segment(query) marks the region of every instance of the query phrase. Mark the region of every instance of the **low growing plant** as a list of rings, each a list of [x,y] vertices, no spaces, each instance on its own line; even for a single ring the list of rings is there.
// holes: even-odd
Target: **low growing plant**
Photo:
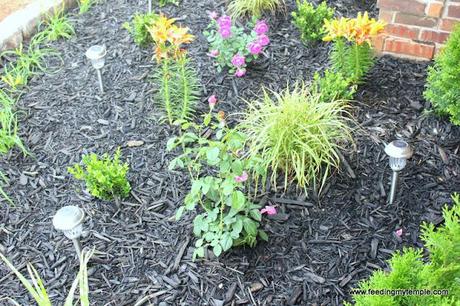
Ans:
[[[428,74],[426,88],[424,96],[427,100],[431,102],[434,108],[439,114],[449,116],[452,123],[460,126],[460,90],[459,86],[460,82],[460,69],[459,65],[460,57],[460,25],[458,25],[450,35],[442,52],[435,57],[434,65],[428,68]]]
[[[417,305],[436,306],[452,306],[460,304],[460,198],[458,194],[453,195],[454,206],[450,209],[446,206],[443,210],[444,224],[437,229],[433,224],[422,223],[422,232],[421,237],[429,254],[429,260],[425,263],[422,249],[405,248],[402,253],[396,253],[389,261],[390,272],[385,272],[381,270],[375,271],[368,280],[361,281],[357,289],[363,294],[352,294],[356,306],[378,306],[382,305],[389,306]],[[408,289],[448,290],[448,296],[436,295],[369,295],[368,289],[376,290],[385,289],[389,290]]]
[[[50,42],[55,41],[61,38],[68,39],[72,37],[76,33],[73,26],[68,19],[63,13],[63,10],[59,11],[55,11],[54,14],[48,15],[38,28],[43,30],[36,35],[42,36],[46,42]]]
[[[230,5],[229,3],[228,9],[232,16],[236,18],[238,17],[242,17],[247,15],[257,17],[257,18],[261,16],[263,12],[268,12],[273,13],[283,7],[285,4],[284,0],[231,0]]]
[[[117,205],[119,200],[128,196],[131,189],[130,184],[127,179],[127,174],[129,167],[127,163],[121,163],[120,158],[121,152],[118,148],[113,158],[109,157],[107,153],[100,158],[95,154],[83,155],[82,161],[84,166],[83,167],[78,164],[68,168],[68,170],[76,179],[85,181],[87,189],[94,197],[105,200],[115,200]]]
[[[297,0],[297,11],[292,13],[293,20],[293,24],[298,28],[301,34],[301,39],[306,42],[310,42],[317,41],[322,39],[325,33],[324,26],[324,20],[331,20],[334,15],[335,11],[333,8],[328,7],[327,3],[324,1],[318,6],[315,9],[315,6],[306,0]]]
[[[260,222],[262,218],[260,206],[252,202],[248,196],[249,190],[248,186],[250,173],[255,173],[265,177],[265,172],[258,157],[246,158],[243,153],[246,136],[242,133],[226,126],[223,112],[219,112],[216,118],[219,123],[212,123],[212,110],[215,103],[210,100],[211,112],[206,116],[201,126],[190,123],[182,124],[183,136],[171,138],[168,142],[167,151],[182,148],[182,154],[171,161],[169,169],[188,168],[192,182],[192,186],[184,201],[184,205],[179,208],[176,214],[176,219],[180,219],[185,210],[192,211],[199,207],[202,212],[197,215],[193,222],[193,233],[199,238],[196,242],[193,257],[205,257],[205,249],[212,249],[213,253],[217,256],[235,246],[244,245],[255,246],[258,237],[264,240],[268,239],[267,235],[260,227]],[[208,137],[204,136],[205,131],[212,131],[212,135]],[[275,209],[270,207],[271,213]]]
[[[83,14],[89,11],[91,7],[95,5],[96,4],[98,0],[79,0],[79,14]]]
[[[233,22],[231,17],[225,15],[218,18],[217,12],[210,13],[211,21],[207,29],[203,34],[206,36],[210,46],[209,56],[215,59],[218,71],[221,72],[223,68],[228,67],[230,73],[238,77],[243,77],[246,73],[246,67],[249,62],[256,60],[268,45],[270,41],[267,35],[269,29],[267,23],[262,20],[256,21],[255,19],[246,26],[253,29],[249,34],[245,33],[245,28],[236,26]]]
[[[131,23],[127,22],[124,23],[123,26],[133,37],[135,43],[139,46],[144,47],[152,43],[153,43],[152,38],[148,30],[158,18],[158,14],[154,13],[141,14],[137,13],[139,14],[135,14]]]
[[[174,24],[176,19],[169,19],[164,16],[160,16],[148,29],[156,48],[155,55],[157,62],[161,67],[154,74],[155,83],[159,85],[157,97],[162,103],[161,107],[164,109],[169,124],[173,124],[177,120],[182,120],[189,119],[193,113],[194,107],[198,99],[198,87],[197,74],[190,63],[185,50],[181,48],[183,44],[187,44],[193,42],[194,36],[188,33],[188,28],[184,27],[180,27]]]
[[[30,281],[0,252],[0,258],[6,265],[17,277],[35,301],[38,306],[52,306],[52,303],[49,297],[43,281],[34,267],[29,262],[27,265],[27,269],[31,280]],[[87,252],[83,252],[80,261],[80,268],[76,278],[73,282],[65,301],[63,305],[66,306],[73,306],[74,298],[77,287],[79,287],[79,298],[81,306],[89,306],[89,297],[88,274],[87,265],[94,252],[95,251],[89,251]],[[5,298],[14,304],[20,306],[17,302],[10,298]]]
[[[16,146],[24,153],[27,154],[27,151],[17,133],[18,131],[16,114],[14,113],[13,108],[16,102],[7,94],[4,91],[0,90],[0,153],[5,154],[12,148]]]
[[[331,21],[325,20],[325,27],[326,35],[322,40],[334,42],[333,49],[330,57],[333,69],[337,72],[340,72],[345,78],[349,78],[352,82],[356,84],[360,83],[368,72],[374,65],[374,56],[372,48],[371,39],[383,32],[385,25],[384,21],[377,21],[373,18],[369,18],[367,11],[363,14],[359,12],[357,18],[351,19],[342,17]]]
[[[314,187],[322,187],[333,168],[338,168],[340,160],[337,151],[341,149],[342,145],[351,139],[351,130],[347,124],[349,120],[344,117],[347,113],[346,108],[346,103],[340,100],[323,101],[321,94],[312,90],[304,84],[297,83],[293,88],[287,88],[280,93],[264,90],[263,95],[260,99],[248,103],[248,108],[240,127],[247,135],[247,145],[251,157],[259,156],[263,162],[263,167],[267,172],[271,169],[271,180],[276,188],[278,176],[284,177],[283,184],[286,189],[291,182],[295,181],[299,187],[304,188],[313,183]]]
[[[356,85],[350,85],[351,81],[349,79],[345,79],[340,72],[334,72],[328,69],[327,69],[322,77],[317,71],[314,75],[312,86],[312,91],[319,93],[321,102],[326,102],[336,100],[352,100],[355,92],[356,92]]]

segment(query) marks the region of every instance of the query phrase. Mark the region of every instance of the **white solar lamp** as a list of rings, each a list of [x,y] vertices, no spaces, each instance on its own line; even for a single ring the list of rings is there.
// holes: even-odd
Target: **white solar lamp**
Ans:
[[[148,0],[148,13],[152,13],[152,0]]]
[[[92,45],[86,52],[86,56],[91,62],[92,66],[96,69],[98,77],[99,83],[99,85],[101,93],[104,93],[101,70],[104,66],[106,53],[107,53],[106,48],[104,45]]]
[[[389,204],[392,204],[394,201],[396,190],[396,188],[399,172],[405,168],[408,159],[412,157],[413,153],[412,149],[408,143],[402,140],[395,140],[388,144],[385,148],[385,152],[389,157],[389,164],[393,172],[389,200]]]
[[[82,236],[83,227],[84,211],[80,208],[76,206],[66,206],[59,209],[54,216],[52,222],[55,229],[62,231],[67,238],[72,240],[74,244],[77,253],[80,258],[81,254],[82,248],[79,238]]]

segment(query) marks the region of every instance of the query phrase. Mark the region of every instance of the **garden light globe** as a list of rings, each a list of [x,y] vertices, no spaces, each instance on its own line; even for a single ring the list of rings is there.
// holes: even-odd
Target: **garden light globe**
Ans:
[[[54,216],[52,222],[55,229],[62,231],[67,238],[71,239],[74,243],[75,248],[77,253],[79,257],[81,253],[81,245],[78,238],[82,235],[83,227],[84,212],[81,208],[74,206],[66,206],[59,209]]]
[[[399,171],[405,168],[408,159],[413,156],[413,151],[409,144],[402,140],[395,140],[388,144],[385,148],[385,152],[389,157],[389,164],[393,172],[391,187],[389,201],[390,205],[393,203],[396,191],[396,187]]]
[[[105,46],[95,45],[89,48],[86,52],[86,57],[90,60],[92,64],[95,69],[99,69],[103,68],[104,64],[105,64],[106,48]]]

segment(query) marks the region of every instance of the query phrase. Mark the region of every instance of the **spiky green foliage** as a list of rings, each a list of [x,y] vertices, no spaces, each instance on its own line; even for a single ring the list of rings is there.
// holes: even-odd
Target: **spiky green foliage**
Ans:
[[[241,126],[248,136],[247,146],[251,155],[260,156],[266,169],[272,168],[271,180],[276,187],[278,177],[283,173],[285,188],[294,180],[300,188],[305,188],[312,183],[317,187],[321,187],[332,170],[340,165],[337,153],[343,143],[351,139],[350,129],[344,116],[346,112],[346,106],[344,102],[337,100],[323,102],[319,93],[311,91],[304,83],[286,89],[280,93],[264,90],[263,95],[260,99],[248,103],[248,109]]]
[[[112,160],[107,153],[100,158],[95,154],[84,155],[82,159],[84,165],[84,169],[78,164],[68,168],[68,170],[77,180],[84,180],[89,191],[95,197],[106,200],[119,199],[127,197],[129,195],[131,188],[127,178],[127,174],[129,167],[127,163],[121,163],[120,158],[121,152],[118,148]]]
[[[324,20],[330,20],[334,16],[335,10],[332,8],[328,7],[327,3],[324,1],[317,7],[305,0],[297,0],[297,11],[292,13],[293,20],[293,24],[298,28],[301,34],[301,39],[306,42],[309,42],[321,40],[325,33],[323,26],[324,24]]]
[[[312,90],[318,92],[321,98],[321,101],[326,102],[334,100],[352,100],[355,92],[356,92],[356,85],[350,85],[351,81],[349,79],[345,79],[340,72],[334,72],[329,70],[325,71],[323,76],[316,72],[312,83]]]
[[[34,267],[29,262],[27,265],[27,269],[30,279],[30,281],[0,252],[0,258],[6,265],[18,278],[22,284],[27,290],[37,304],[39,306],[52,306],[52,304],[43,281]],[[88,277],[87,265],[94,252],[94,250],[86,252],[83,252],[80,260],[80,268],[76,278],[73,282],[63,306],[72,306],[74,305],[73,301],[77,287],[79,286],[80,292],[79,297],[81,306],[89,306],[89,300]],[[8,300],[14,304],[19,306],[19,304],[9,297]]]
[[[90,8],[97,3],[98,0],[79,0],[79,14],[83,14],[89,11]]]
[[[460,25],[458,25],[451,34],[443,51],[436,56],[434,65],[429,67],[426,88],[424,96],[427,100],[431,102],[434,108],[439,114],[449,116],[453,124],[460,125],[460,64]]]
[[[152,43],[153,43],[152,38],[150,34],[147,29],[152,25],[155,20],[157,20],[158,16],[156,13],[150,13],[146,14],[135,14],[131,23],[127,22],[124,23],[123,26],[133,37],[135,43],[140,46],[144,47]]]
[[[63,14],[63,10],[55,11],[53,15],[48,15],[39,27],[39,29],[44,29],[36,35],[37,37],[42,36],[46,42],[50,42],[55,41],[62,38],[67,39],[71,38],[75,33],[74,27],[70,22],[68,18]]]
[[[1,185],[0,187],[0,196],[5,200],[12,206],[14,206],[14,202],[12,200],[4,190]],[[8,179],[0,170],[0,184],[7,183],[8,183]]]
[[[374,54],[372,48],[366,43],[359,45],[355,43],[348,43],[343,39],[336,39],[334,42],[330,57],[334,71],[341,73],[346,79],[350,79],[352,83],[357,84],[361,83],[366,75],[374,65]]]
[[[368,280],[362,281],[358,288],[363,293],[370,289],[374,290],[383,289],[393,290],[402,289],[426,289],[435,290],[446,289],[450,293],[446,296],[438,295],[409,295],[403,296],[354,294],[353,298],[356,306],[398,306],[413,305],[436,306],[455,306],[460,304],[460,198],[458,194],[453,195],[454,206],[450,209],[446,206],[443,210],[444,224],[437,229],[433,224],[423,224],[421,237],[429,253],[429,262],[423,263],[423,251],[410,248],[404,249],[402,253],[397,253],[389,260],[390,272],[387,273],[381,270],[375,271]]]
[[[186,56],[182,56],[176,60],[166,59],[161,62],[161,68],[154,73],[154,83],[158,85],[158,91],[156,95],[156,99],[159,103],[159,107],[164,110],[168,123],[172,124],[177,120],[189,120],[193,114],[195,105],[198,100],[199,88],[196,72],[191,65],[189,60]]]
[[[261,16],[263,12],[268,12],[273,13],[280,8],[284,7],[285,3],[284,0],[232,0],[228,6],[228,10],[232,17],[242,17],[247,15],[251,17],[257,17],[257,18]]]
[[[15,101],[7,94],[4,91],[0,90],[0,153],[3,154],[7,153],[10,149],[16,146],[26,155],[27,151],[17,133],[18,132],[17,121],[16,115],[13,110],[15,103]]]

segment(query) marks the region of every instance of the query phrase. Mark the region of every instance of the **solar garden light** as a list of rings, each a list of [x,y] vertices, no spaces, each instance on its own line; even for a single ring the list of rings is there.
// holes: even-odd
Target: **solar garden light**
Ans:
[[[152,13],[152,0],[148,0],[148,12],[151,13]]]
[[[87,57],[91,62],[93,67],[96,69],[98,77],[100,89],[101,93],[104,93],[104,89],[103,87],[101,70],[105,64],[106,48],[105,46],[97,45],[93,45],[86,51],[86,55]]]
[[[53,218],[53,226],[58,230],[63,231],[65,236],[73,241],[76,251],[79,257],[81,256],[82,247],[79,238],[81,236],[83,228],[84,211],[80,208],[76,206],[66,206],[59,209],[56,213]]]
[[[394,140],[385,147],[385,152],[389,157],[389,164],[393,172],[389,200],[389,204],[393,203],[396,191],[396,186],[398,178],[399,172],[406,166],[407,160],[413,155],[413,151],[409,144],[402,140]]]

